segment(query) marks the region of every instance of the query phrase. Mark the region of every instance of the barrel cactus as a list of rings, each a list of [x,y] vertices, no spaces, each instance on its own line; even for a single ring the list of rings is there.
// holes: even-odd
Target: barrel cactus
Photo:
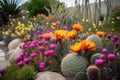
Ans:
[[[67,77],[74,77],[76,73],[81,72],[85,72],[86,68],[87,68],[88,62],[85,58],[79,55],[76,55],[75,53],[71,53],[69,54],[63,58],[62,62],[61,63],[61,70],[64,76],[65,75]]]
[[[102,53],[96,53],[91,57],[90,62],[92,64],[94,64],[96,59],[99,59],[101,54]]]
[[[92,35],[88,37],[87,40],[89,40],[93,41],[96,45],[97,48],[101,48],[102,46],[102,41],[100,37],[96,35]]]
[[[82,72],[78,72],[75,76],[75,80],[88,80],[87,75],[86,73]]]

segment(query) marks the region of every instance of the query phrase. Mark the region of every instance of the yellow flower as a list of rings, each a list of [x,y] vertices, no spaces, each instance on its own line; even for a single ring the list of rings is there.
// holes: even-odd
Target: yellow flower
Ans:
[[[100,37],[104,36],[105,34],[105,32],[101,31],[97,31],[96,34]]]
[[[77,36],[77,31],[75,30],[71,30],[73,31],[69,31],[67,34],[68,38],[72,39],[75,38],[76,34]]]
[[[72,28],[77,31],[81,31],[83,28],[81,24],[74,24],[73,23]]]
[[[60,39],[64,39],[67,38],[67,31],[63,30],[55,30],[54,34],[56,38]]]
[[[87,20],[86,18],[86,22],[89,22],[88,18]]]
[[[82,22],[85,22],[85,19],[82,19]]]
[[[88,28],[89,33],[91,30],[91,28]]]

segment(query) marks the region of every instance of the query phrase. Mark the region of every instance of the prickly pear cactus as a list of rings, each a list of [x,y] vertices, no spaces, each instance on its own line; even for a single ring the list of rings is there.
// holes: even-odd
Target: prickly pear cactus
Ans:
[[[101,48],[102,46],[102,41],[100,37],[96,35],[91,35],[86,39],[89,40],[93,41],[96,45],[97,48]]]
[[[86,73],[82,72],[78,72],[75,76],[75,80],[88,80],[87,75]]]
[[[86,68],[87,68],[88,62],[85,58],[79,55],[76,55],[75,53],[71,53],[69,54],[63,58],[62,62],[61,63],[61,70],[64,76],[65,75],[67,77],[74,77],[76,73],[81,72],[85,72]]]
[[[101,54],[102,53],[96,53],[91,57],[90,62],[92,64],[94,64],[96,59],[99,59]]]

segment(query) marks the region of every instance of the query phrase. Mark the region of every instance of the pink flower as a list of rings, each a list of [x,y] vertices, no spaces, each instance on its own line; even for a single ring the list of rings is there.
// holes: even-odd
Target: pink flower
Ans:
[[[39,46],[39,50],[43,52],[44,50],[44,46]]]
[[[103,48],[102,51],[102,53],[108,53],[108,50],[105,48]]]
[[[60,40],[58,38],[54,38],[54,42],[58,42]]]
[[[114,61],[116,59],[116,55],[111,53],[112,54],[108,54],[108,60],[110,61]]]
[[[42,35],[37,36],[41,39],[42,39]]]
[[[25,58],[24,61],[27,65],[30,61],[30,59],[29,58]]]
[[[48,57],[49,56],[49,52],[47,51],[46,51],[43,53],[45,54],[43,55]]]
[[[56,47],[56,45],[54,44],[50,44],[50,49],[53,49],[53,51]]]
[[[44,36],[44,38],[47,42],[48,41],[50,40],[50,36]]]
[[[40,55],[36,54],[38,53],[33,53],[29,55],[33,58],[34,58]]]
[[[23,63],[25,62],[21,61],[19,63],[18,61],[18,66],[21,67],[25,64]]]
[[[53,61],[51,59],[49,62],[49,65],[52,65],[53,63]]]
[[[4,69],[0,69],[0,73],[2,76],[5,72],[5,70]]]
[[[20,56],[19,55],[16,59],[17,62],[21,61],[23,58]]]
[[[96,59],[95,61],[95,65],[99,67],[102,67],[104,64],[104,60],[102,59]]]
[[[21,53],[19,56],[23,58],[25,55],[24,53]]]
[[[47,45],[48,45],[48,41],[45,41],[44,44]]]
[[[100,59],[105,59],[105,55],[103,53],[101,56],[100,54]]]
[[[54,54],[54,50],[48,50],[48,55],[51,56]]]
[[[32,49],[36,48],[35,47],[35,44],[32,43],[28,46]]]
[[[38,41],[38,45],[42,45],[43,42],[42,41]]]
[[[40,70],[44,70],[45,67],[45,63],[44,62],[40,62],[39,64],[39,68]]]

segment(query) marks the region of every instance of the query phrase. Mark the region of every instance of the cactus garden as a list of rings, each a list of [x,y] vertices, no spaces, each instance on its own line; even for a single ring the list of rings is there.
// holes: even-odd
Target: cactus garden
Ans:
[[[120,80],[120,1],[104,0],[97,0],[93,3],[89,2],[92,0],[74,0],[75,4],[74,7],[66,7],[65,3],[64,3],[59,0],[31,0],[21,5],[19,4],[24,0],[1,0],[0,3],[0,80]],[[114,4],[118,3],[118,5]],[[1,55],[4,54],[4,56]],[[103,8],[104,5],[104,10]]]

